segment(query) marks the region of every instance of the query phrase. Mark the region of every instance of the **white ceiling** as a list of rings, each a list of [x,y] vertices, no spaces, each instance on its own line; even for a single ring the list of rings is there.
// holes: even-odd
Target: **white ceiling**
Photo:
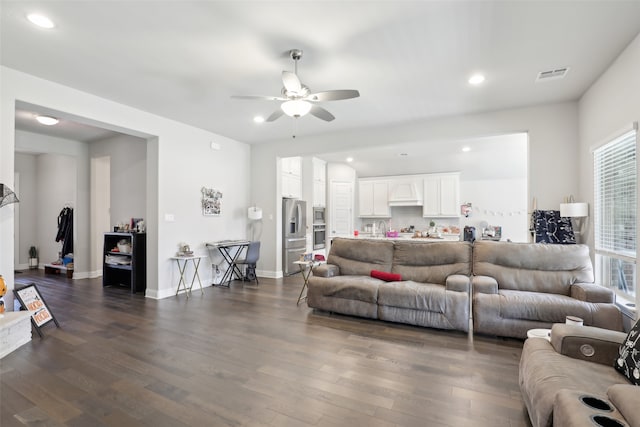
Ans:
[[[299,76],[314,91],[333,89],[359,89],[361,98],[323,103],[337,118],[329,124],[309,115],[298,120],[297,134],[302,136],[434,117],[577,99],[640,31],[640,1],[296,1],[16,1],[1,0],[1,61],[3,65],[242,141],[253,143],[290,137],[294,119],[283,117],[273,123],[253,124],[255,114],[269,115],[277,106],[276,102],[231,100],[230,95],[254,94],[277,95],[281,89],[280,71],[292,69],[292,62],[284,52],[296,47],[305,51],[299,66]],[[571,69],[564,80],[538,84],[533,82],[539,71],[567,66]],[[35,11],[48,15],[57,25],[52,31],[36,28],[25,19],[26,14]],[[471,88],[465,80],[475,71],[483,71],[488,79],[482,87]]]

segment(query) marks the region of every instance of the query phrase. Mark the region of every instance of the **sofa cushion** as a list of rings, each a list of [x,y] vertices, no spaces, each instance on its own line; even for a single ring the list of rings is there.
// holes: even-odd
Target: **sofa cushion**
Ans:
[[[619,354],[614,365],[616,369],[621,373],[633,384],[640,385],[640,321],[639,319],[629,332],[625,341],[619,348]]]
[[[456,274],[469,276],[471,272],[471,255],[472,247],[469,242],[417,242],[413,241],[405,242],[396,241],[393,256],[393,266],[391,272],[401,274],[404,280],[426,283],[432,283],[444,285],[448,276]]]
[[[589,283],[594,281],[593,271],[588,246],[584,245],[551,245],[520,243],[484,241],[476,241],[473,248],[473,274],[494,277],[500,289],[506,289],[569,295],[571,285],[578,282]]]
[[[369,276],[371,270],[386,271],[390,273],[393,255],[393,241],[362,240],[354,239],[337,238],[333,240],[327,262],[327,264],[333,264],[338,266],[341,275],[352,275]]]
[[[430,311],[440,313],[445,313],[446,308],[445,293],[445,287],[441,285],[420,283],[409,281],[386,283],[381,283],[378,289],[378,305],[391,306],[396,307]]]
[[[577,316],[583,319],[586,325],[593,325],[593,308],[591,303],[586,303],[575,299],[568,296],[538,292],[533,292],[506,290],[499,290],[498,294],[500,297],[500,317],[507,319],[518,319],[531,320],[552,323],[564,323],[567,315]]]
[[[387,282],[402,281],[402,277],[400,274],[396,274],[382,271],[374,270],[372,270],[370,274],[371,277],[379,279]]]
[[[329,278],[317,277],[311,277],[308,284],[309,292],[315,294],[327,297],[356,300],[377,304],[379,285],[386,282],[367,276],[353,276],[338,276]]]

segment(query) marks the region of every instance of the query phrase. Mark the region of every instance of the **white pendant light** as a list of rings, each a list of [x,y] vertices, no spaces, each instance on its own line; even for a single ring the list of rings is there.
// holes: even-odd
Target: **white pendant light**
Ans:
[[[306,115],[311,110],[312,106],[309,102],[302,100],[291,100],[285,102],[281,104],[281,108],[285,114],[291,117],[300,117]]]

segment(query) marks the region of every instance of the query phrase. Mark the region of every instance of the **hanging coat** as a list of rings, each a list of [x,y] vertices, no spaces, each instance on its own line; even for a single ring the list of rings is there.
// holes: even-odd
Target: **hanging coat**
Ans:
[[[61,254],[64,257],[66,254],[73,253],[73,209],[68,207],[63,208],[58,217],[58,230],[55,241],[58,242],[62,241],[63,243],[62,247]]]

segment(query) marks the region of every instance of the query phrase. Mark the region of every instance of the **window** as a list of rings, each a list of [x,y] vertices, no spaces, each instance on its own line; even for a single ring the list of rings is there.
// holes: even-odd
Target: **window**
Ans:
[[[630,308],[634,308],[639,295],[636,291],[637,205],[637,131],[634,129],[614,139],[594,151],[594,204],[596,271],[597,281],[614,290],[619,297],[618,301]]]

